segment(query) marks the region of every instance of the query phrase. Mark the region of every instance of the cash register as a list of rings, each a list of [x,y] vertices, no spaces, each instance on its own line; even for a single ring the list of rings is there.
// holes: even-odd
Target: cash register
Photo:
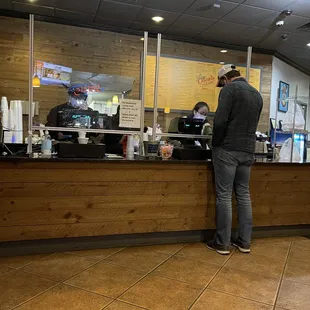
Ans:
[[[199,139],[191,139],[185,138],[181,139],[182,147],[174,148],[173,154],[173,158],[183,160],[204,160],[211,159],[212,155],[210,150],[209,150],[194,142]],[[202,133],[204,122],[203,120],[197,119],[179,118],[178,123],[178,133],[197,135],[201,135]]]
[[[102,129],[106,128],[109,118],[104,115],[100,115],[98,111],[86,110],[66,109],[58,112],[57,119],[57,123],[59,127],[73,128],[90,129]],[[105,144],[81,144],[75,143],[61,142],[57,145],[58,157],[75,158],[103,158],[105,155]]]

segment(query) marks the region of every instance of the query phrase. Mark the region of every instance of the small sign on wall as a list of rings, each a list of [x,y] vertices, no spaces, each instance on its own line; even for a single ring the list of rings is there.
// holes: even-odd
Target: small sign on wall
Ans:
[[[278,107],[278,111],[286,113],[288,111],[289,99],[288,101],[289,95],[289,93],[290,85],[282,81],[280,81],[279,84],[279,92]]]
[[[141,100],[122,99],[120,102],[120,120],[119,125],[120,127],[131,128],[140,128],[141,112]]]

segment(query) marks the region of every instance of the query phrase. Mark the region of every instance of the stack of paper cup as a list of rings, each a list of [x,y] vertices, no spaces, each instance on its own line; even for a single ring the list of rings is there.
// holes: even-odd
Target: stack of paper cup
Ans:
[[[9,113],[8,102],[6,97],[2,97],[1,100],[1,107],[2,119],[2,123],[4,130],[7,130],[9,126],[8,121],[9,123]]]
[[[130,134],[127,138],[127,142],[126,155],[126,159],[131,160],[135,159],[134,158],[134,137],[131,135]]]
[[[4,132],[3,137],[3,142],[6,143],[11,143],[12,139],[11,136],[11,132],[9,132],[10,128],[9,119],[9,111],[8,102],[6,97],[2,97],[1,100],[1,106],[2,120],[2,124]]]
[[[4,143],[12,143],[12,133],[13,135],[12,128],[12,122],[13,124],[12,118],[13,114],[12,116],[12,111],[10,108],[8,111],[8,126],[5,132],[4,133]]]
[[[13,135],[12,142],[15,143],[23,143],[23,128],[22,109],[22,104],[20,100],[14,100],[16,101],[11,101],[11,105],[10,106],[12,113],[12,122],[11,126],[13,131]]]

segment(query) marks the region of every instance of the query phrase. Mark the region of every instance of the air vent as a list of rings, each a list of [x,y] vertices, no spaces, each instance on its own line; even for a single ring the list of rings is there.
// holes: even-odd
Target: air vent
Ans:
[[[302,32],[310,32],[310,22],[298,28],[297,27],[297,31]]]

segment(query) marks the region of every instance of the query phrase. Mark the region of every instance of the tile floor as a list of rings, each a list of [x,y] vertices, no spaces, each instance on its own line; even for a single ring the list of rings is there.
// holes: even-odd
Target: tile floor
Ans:
[[[235,251],[229,256],[222,256],[210,251],[202,244],[179,244],[128,248],[104,249],[19,257],[0,258],[0,309],[38,310],[137,310],[141,309],[164,310],[181,310],[185,309],[202,310],[310,310],[310,239],[302,237],[292,238],[254,239],[251,254],[247,255]]]

